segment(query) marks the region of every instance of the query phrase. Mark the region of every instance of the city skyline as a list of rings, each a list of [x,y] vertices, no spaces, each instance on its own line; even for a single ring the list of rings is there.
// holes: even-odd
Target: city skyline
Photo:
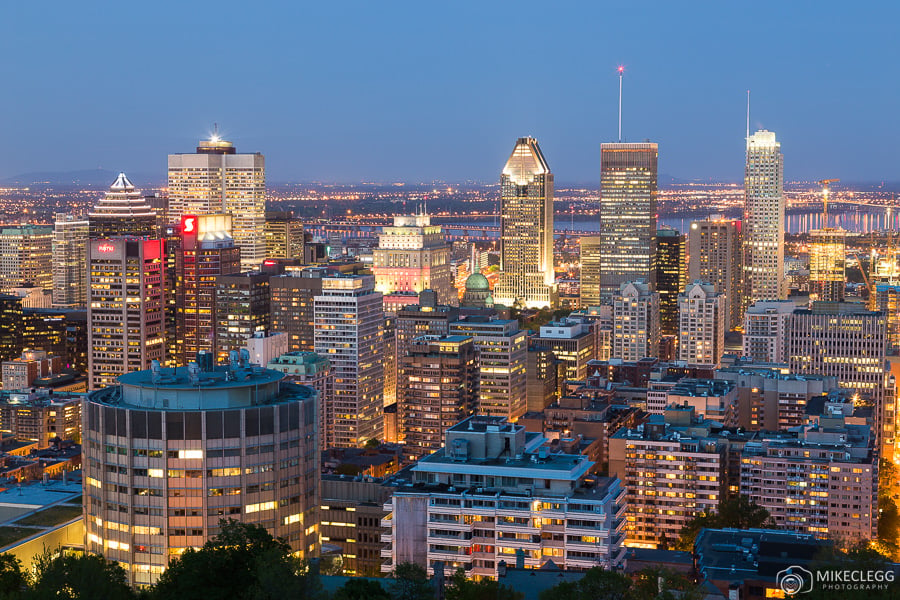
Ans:
[[[5,123],[0,153],[0,178],[48,169],[65,171],[102,168],[132,173],[163,172],[162,156],[188,148],[220,124],[222,133],[241,147],[266,153],[271,181],[491,181],[496,158],[506,153],[504,140],[529,135],[540,138],[560,181],[594,181],[599,144],[616,140],[617,65],[625,65],[623,130],[626,141],[652,139],[660,144],[660,172],[681,178],[739,179],[746,89],[752,90],[751,126],[777,131],[791,155],[787,179],[815,179],[825,172],[846,181],[892,180],[891,144],[900,131],[890,105],[898,84],[882,74],[889,69],[889,13],[874,21],[861,12],[835,4],[809,12],[802,4],[778,5],[767,11],[730,6],[712,14],[659,4],[629,20],[637,8],[617,7],[612,15],[589,6],[578,12],[562,9],[544,14],[549,43],[519,49],[534,68],[551,68],[553,85],[526,96],[494,79],[506,60],[513,34],[496,33],[492,23],[505,22],[504,31],[516,31],[530,12],[497,5],[481,7],[396,8],[397,15],[371,30],[372,7],[260,7],[238,25],[228,18],[227,5],[213,11],[188,10],[181,20],[168,19],[166,10],[125,7],[119,16],[133,25],[126,30],[109,30],[107,14],[87,8],[62,7],[48,15],[28,6],[8,7],[0,47],[23,58],[5,63],[0,73],[16,92],[0,100],[0,114],[17,115]],[[164,102],[164,89],[215,89],[229,70],[252,73],[228,94],[181,95],[178,104]],[[170,60],[219,46],[224,59],[205,71],[169,72]],[[112,71],[118,75],[123,94],[98,94]],[[132,40],[163,37],[174,43],[146,48]],[[258,45],[260,61],[240,49]],[[779,44],[755,44],[760,38],[782,40]],[[297,23],[305,24],[303,36],[292,35]],[[631,22],[641,22],[642,35],[636,36]],[[56,102],[61,85],[69,101]],[[625,26],[604,29],[610,18]],[[680,44],[683,39],[706,40],[701,44]]]

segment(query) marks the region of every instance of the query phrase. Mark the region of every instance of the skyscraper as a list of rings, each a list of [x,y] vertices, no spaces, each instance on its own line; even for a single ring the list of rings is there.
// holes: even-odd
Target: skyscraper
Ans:
[[[744,285],[746,290],[745,305],[761,300],[773,300],[785,297],[784,257],[785,201],[783,190],[783,156],[774,132],[761,130],[747,138],[745,175],[744,242]]]
[[[231,236],[232,220],[229,214],[210,215],[186,215],[182,217],[182,242],[176,260],[176,365],[183,366],[195,360],[198,352],[203,351],[215,354],[217,346],[216,276],[236,274],[240,271],[240,253]]]
[[[52,247],[53,261],[52,273],[53,277],[53,305],[65,308],[84,308],[87,294],[86,270],[87,258],[87,247],[89,236],[89,221],[69,214],[58,213],[55,217]]]
[[[266,258],[304,259],[304,231],[301,219],[294,218],[291,211],[265,211]]]
[[[450,335],[472,336],[479,355],[479,393],[478,414],[503,417],[515,421],[525,414],[527,406],[526,399],[527,332],[519,330],[518,321],[493,319],[481,316],[468,316],[450,324]]]
[[[657,285],[656,289],[659,295],[659,322],[661,335],[678,335],[678,296],[687,283],[686,246],[685,236],[674,229],[665,228],[657,231],[656,260]]]
[[[726,307],[724,294],[717,292],[712,284],[698,280],[690,283],[679,297],[679,359],[695,366],[701,365],[718,367],[724,351],[724,336],[726,328]]]
[[[649,284],[652,290],[656,289],[656,258],[658,162],[658,145],[654,143],[603,143],[601,149],[600,223],[601,231],[601,296],[604,303],[610,303],[623,282],[643,280]]]
[[[429,335],[415,338],[410,341],[406,355],[398,359],[401,379],[404,384],[398,388],[398,415],[407,453],[418,458],[439,450],[443,444],[445,432],[475,411],[478,399],[478,367],[475,347],[471,336],[433,336]]]
[[[649,284],[641,281],[623,283],[613,301],[613,325],[612,346],[610,357],[627,361],[637,361],[646,357],[654,357],[658,355],[660,327],[659,293],[651,290]]]
[[[116,236],[125,236],[157,238],[157,213],[150,205],[148,201],[135,187],[124,173],[120,173],[103,197],[89,214],[90,239],[104,239]]]
[[[394,225],[381,228],[378,247],[373,250],[373,272],[376,283],[376,290],[386,295],[396,292],[419,292],[429,289],[436,291],[439,304],[458,305],[458,295],[453,283],[450,262],[450,245],[446,240],[439,225],[432,225],[428,214],[411,215],[393,216]]]
[[[256,340],[267,339],[266,333],[269,329],[270,321],[270,297],[269,274],[254,272],[215,276],[216,351],[218,363],[226,362],[231,352],[246,347],[253,336],[263,335]],[[287,352],[288,333],[280,332],[285,347],[277,355]],[[264,367],[268,360],[260,362]]]
[[[169,218],[175,220],[187,215],[199,215],[219,213],[231,213],[233,221],[233,237],[236,245],[241,251],[241,270],[255,270],[266,257],[265,212],[265,160],[263,154],[238,154],[233,144],[214,136],[209,140],[200,142],[195,154],[173,154],[168,157]]]
[[[163,245],[161,240],[122,237],[103,240],[92,240],[88,246],[89,291],[88,296],[88,373],[90,390],[114,384],[118,376],[128,372],[150,368],[152,360],[164,360],[165,346],[162,281],[163,277]]]
[[[515,147],[501,174],[501,194],[500,217],[501,221],[500,274],[494,290],[494,303],[510,306],[517,304],[529,308],[556,307],[557,301],[553,255],[554,226],[553,205],[553,176],[536,140],[530,137],[517,139]]]
[[[580,299],[579,303],[582,308],[599,305],[601,301],[600,287],[601,275],[601,257],[600,253],[601,241],[601,236],[581,236],[580,241]]]
[[[53,228],[28,224],[0,228],[0,293],[11,293],[15,288],[31,286],[52,291],[52,248]]]
[[[846,261],[846,231],[839,228],[826,227],[810,231],[809,254],[809,264],[810,300],[837,302],[843,302],[846,283],[845,265]]]
[[[741,224],[739,220],[725,219],[723,215],[711,215],[707,219],[692,222],[689,237],[689,259],[688,272],[689,280],[700,280],[712,283],[717,291],[725,294],[727,309],[726,323],[729,328],[734,328],[741,324],[743,312],[742,300],[743,296],[742,283],[743,270]]]
[[[384,348],[383,337],[384,317],[381,293],[375,291],[374,277],[366,275],[349,275],[331,273],[321,279],[321,294],[314,297],[315,333],[315,352],[329,359],[334,377],[333,393],[330,402],[325,403],[322,427],[326,447],[360,447],[370,440],[382,440],[383,434]]]

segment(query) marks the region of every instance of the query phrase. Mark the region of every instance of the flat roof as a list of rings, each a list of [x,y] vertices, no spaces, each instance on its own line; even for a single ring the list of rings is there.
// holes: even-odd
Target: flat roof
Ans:
[[[213,389],[251,387],[256,385],[273,383],[282,379],[286,376],[280,371],[258,367],[239,368],[233,371],[234,376],[229,379],[230,368],[225,366],[217,366],[212,372],[200,372],[198,378],[199,384],[192,384],[189,376],[188,367],[166,368],[161,368],[159,380],[154,383],[152,370],[144,370],[127,373],[118,377],[118,382],[123,385],[156,389]]]
[[[8,484],[0,490],[0,506],[26,506],[41,507],[72,499],[82,494],[81,471],[68,472],[66,484],[61,480],[51,480],[45,485],[39,481],[20,486],[16,484]]]

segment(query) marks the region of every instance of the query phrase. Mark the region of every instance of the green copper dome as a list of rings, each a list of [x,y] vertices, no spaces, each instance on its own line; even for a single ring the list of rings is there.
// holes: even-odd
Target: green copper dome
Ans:
[[[486,277],[479,273],[474,273],[467,278],[465,286],[466,291],[489,291],[489,285]]]

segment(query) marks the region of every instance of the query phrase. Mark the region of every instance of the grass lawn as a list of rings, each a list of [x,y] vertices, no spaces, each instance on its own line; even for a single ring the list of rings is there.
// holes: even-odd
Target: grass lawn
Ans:
[[[37,513],[25,517],[16,521],[14,525],[51,526],[65,522],[82,515],[82,510],[81,506],[75,505],[57,505]]]
[[[41,532],[39,529],[10,526],[2,526],[0,529],[0,547],[4,547],[17,541],[31,536]]]

